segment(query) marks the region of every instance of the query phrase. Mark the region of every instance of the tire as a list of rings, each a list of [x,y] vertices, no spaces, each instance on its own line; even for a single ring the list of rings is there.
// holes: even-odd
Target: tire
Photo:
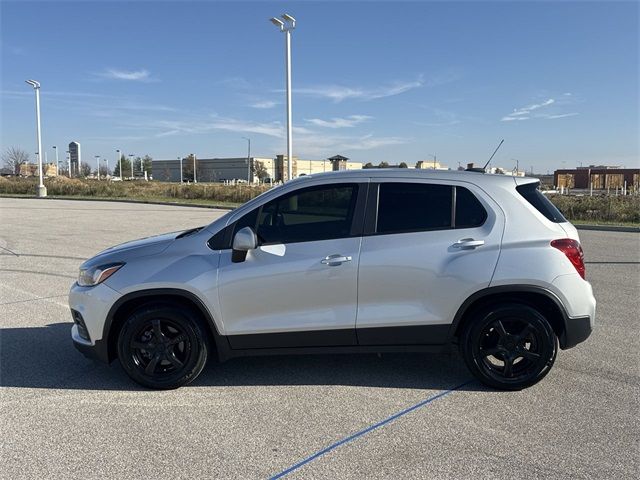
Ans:
[[[521,390],[537,383],[548,374],[556,359],[558,348],[558,340],[550,324],[542,314],[528,305],[514,303],[493,306],[477,312],[466,325],[461,336],[460,348],[467,367],[482,383],[490,387],[502,390]]]
[[[200,325],[198,316],[187,308],[164,304],[153,304],[144,306],[133,312],[123,325],[119,333],[117,343],[118,359],[129,377],[141,385],[153,389],[174,389],[187,384],[194,380],[202,371],[206,363],[208,352],[206,336]]]

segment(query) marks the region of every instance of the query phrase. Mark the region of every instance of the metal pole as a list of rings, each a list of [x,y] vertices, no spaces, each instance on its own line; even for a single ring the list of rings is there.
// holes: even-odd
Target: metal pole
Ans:
[[[106,163],[106,172],[105,179],[108,179],[109,175],[109,163],[108,158],[105,158],[104,160]]]
[[[56,158],[56,175],[60,174],[59,173],[59,160],[57,146],[53,146],[54,150],[55,150]]]
[[[285,30],[286,44],[286,88],[287,110],[287,147],[288,169],[288,180],[293,179],[293,171],[292,132],[292,113],[291,80],[291,33],[289,29]]]
[[[121,180],[123,179],[122,164],[122,155],[120,150],[118,149],[117,148],[116,152],[118,156],[119,168],[119,176]]]
[[[193,176],[193,182],[194,184],[197,183],[196,172],[196,155],[194,154],[192,154],[193,158],[193,171],[194,169]]]
[[[97,180],[100,180],[99,167],[100,169],[100,156],[98,155],[95,156],[97,163],[97,173],[96,171],[97,176]]]
[[[178,159],[180,163],[180,176],[179,174],[180,181],[181,186],[183,182],[183,172],[182,157],[180,156],[179,155]]]

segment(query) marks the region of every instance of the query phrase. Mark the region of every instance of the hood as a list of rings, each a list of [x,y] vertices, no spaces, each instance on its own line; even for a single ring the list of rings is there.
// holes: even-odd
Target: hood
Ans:
[[[186,236],[192,232],[196,232],[200,229],[191,229],[189,230],[174,232],[148,237],[142,239],[131,241],[111,247],[99,253],[82,264],[81,268],[86,268],[101,265],[108,263],[125,262],[132,258],[138,258],[144,256],[154,255],[162,253],[172,243],[178,238]]]

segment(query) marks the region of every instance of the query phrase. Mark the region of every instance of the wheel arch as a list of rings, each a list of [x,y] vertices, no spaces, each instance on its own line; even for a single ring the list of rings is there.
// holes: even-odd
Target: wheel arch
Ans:
[[[205,304],[198,296],[186,290],[165,288],[167,289],[152,289],[133,292],[125,295],[116,301],[109,311],[105,323],[102,337],[106,342],[107,363],[110,363],[117,358],[117,338],[123,324],[131,313],[142,306],[153,303],[176,304],[191,309],[198,314],[211,345],[215,346],[216,353],[220,359],[228,347],[225,338],[219,334],[212,316]]]
[[[507,285],[486,288],[469,296],[458,310],[451,326],[449,335],[451,340],[456,342],[465,326],[473,319],[473,314],[481,309],[495,305],[507,303],[519,303],[527,305],[539,311],[549,322],[559,340],[561,349],[569,348],[566,332],[566,328],[568,316],[560,299],[551,291],[543,287],[532,285]]]

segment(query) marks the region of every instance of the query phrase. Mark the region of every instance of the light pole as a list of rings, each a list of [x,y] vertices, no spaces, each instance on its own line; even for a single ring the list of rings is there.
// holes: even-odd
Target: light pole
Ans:
[[[133,156],[134,158],[135,154],[129,154],[128,156],[130,160],[131,170],[131,180],[135,179],[134,178],[134,173],[133,160]]]
[[[519,160],[517,159],[512,158],[511,160],[516,162],[516,176],[518,175],[519,169]]]
[[[193,158],[193,182],[194,184],[197,183],[196,172],[196,156],[195,154],[191,154]]]
[[[34,80],[26,80],[26,83],[33,87],[35,92],[36,106],[36,132],[37,136],[38,160],[39,184],[37,188],[37,197],[47,197],[47,190],[43,183],[42,154],[41,130],[40,111],[40,83]]]
[[[71,152],[67,150],[66,152],[67,156],[68,172],[69,178],[73,177],[72,176],[71,167],[71,158],[70,154]]]
[[[292,179],[293,174],[292,161],[293,163],[292,140],[292,110],[291,87],[291,31],[295,29],[296,23],[295,18],[290,15],[285,13],[280,16],[284,21],[274,17],[269,20],[280,29],[280,31],[285,33],[286,49],[286,98],[287,120],[287,148],[288,170],[288,180]]]
[[[100,175],[99,171],[100,165],[100,157],[99,155],[95,155],[94,158],[96,158],[97,164],[97,180],[100,180]]]
[[[55,150],[56,164],[56,175],[59,175],[60,168],[59,161],[57,146],[54,145],[53,148]]]
[[[121,180],[123,179],[122,164],[122,155],[120,150],[118,149],[116,149],[119,165],[119,176]]]
[[[182,186],[183,182],[183,167],[182,160],[183,160],[181,156],[179,156],[178,159],[180,163],[180,183]]]
[[[251,183],[251,166],[250,168],[251,160],[251,142],[250,138],[246,137],[241,137],[246,140],[247,140],[248,144],[247,165],[247,183]]]
[[[436,155],[434,154],[428,154],[428,156],[432,157],[434,162],[433,167],[434,171],[436,168]]]

